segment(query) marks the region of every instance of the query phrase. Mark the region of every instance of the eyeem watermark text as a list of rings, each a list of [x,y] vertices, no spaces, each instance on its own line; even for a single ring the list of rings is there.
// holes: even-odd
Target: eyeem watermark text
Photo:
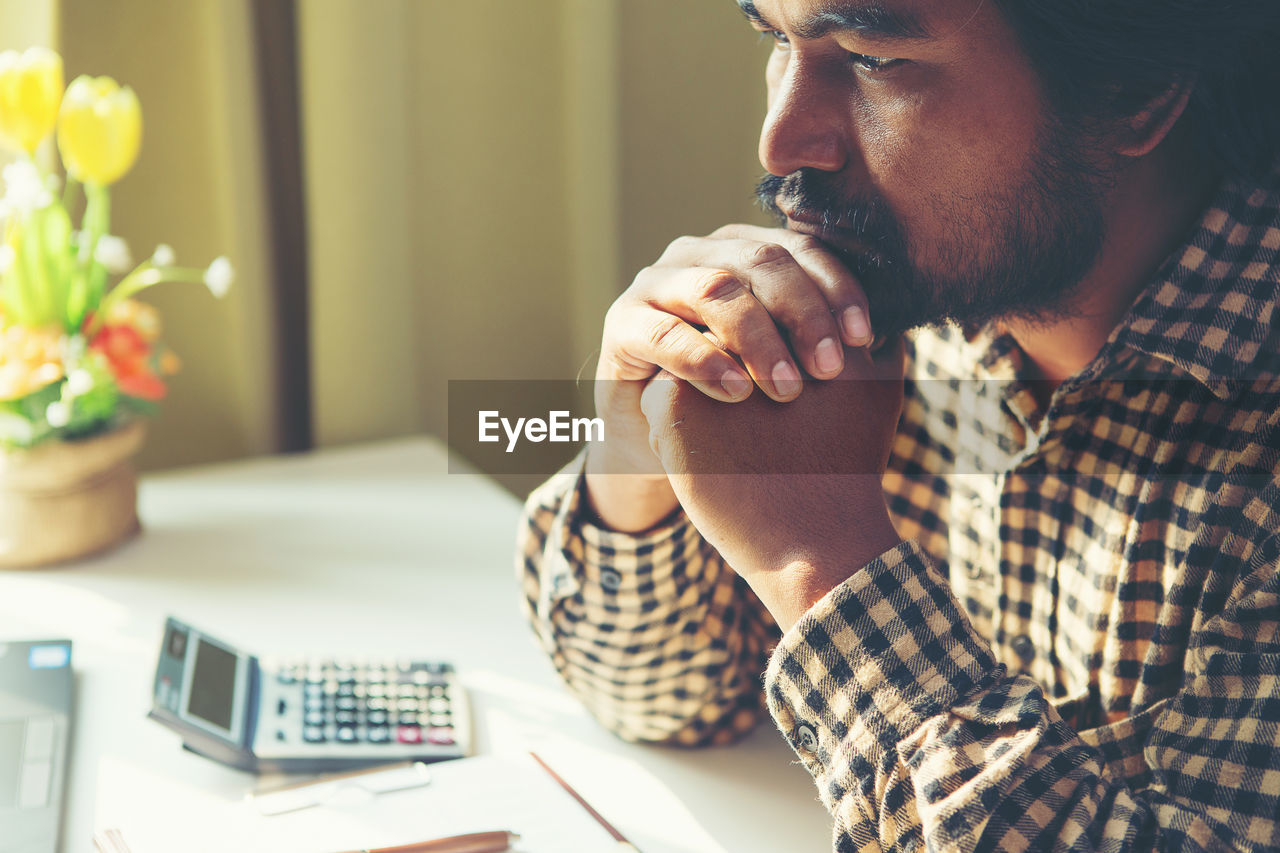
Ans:
[[[513,421],[504,417],[497,410],[483,410],[478,412],[478,440],[483,443],[493,443],[501,441],[500,428],[507,438],[506,453],[512,453],[521,438],[533,443],[548,441],[554,443],[602,442],[604,438],[604,421],[600,418],[572,418],[570,412],[561,410],[549,412],[547,418],[518,418]]]

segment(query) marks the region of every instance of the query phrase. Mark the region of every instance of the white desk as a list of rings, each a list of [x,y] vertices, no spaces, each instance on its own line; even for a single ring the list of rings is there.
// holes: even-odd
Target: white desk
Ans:
[[[139,495],[144,534],[108,556],[58,569],[0,573],[0,638],[69,636],[73,640],[79,697],[63,840],[66,853],[92,850],[98,775],[104,762],[122,761],[235,799],[251,786],[251,778],[180,750],[177,736],[145,717],[163,620],[170,613],[256,653],[412,655],[453,660],[473,693],[478,751],[537,744],[540,739],[564,736],[636,762],[672,790],[727,853],[829,850],[829,822],[810,779],[767,722],[745,741],[730,747],[692,751],[625,744],[603,730],[567,696],[519,613],[512,558],[518,502],[485,478],[447,473],[445,452],[435,440],[413,439],[287,458],[257,460],[145,477]],[[584,785],[582,792],[625,831],[660,817],[629,808],[625,793]]]

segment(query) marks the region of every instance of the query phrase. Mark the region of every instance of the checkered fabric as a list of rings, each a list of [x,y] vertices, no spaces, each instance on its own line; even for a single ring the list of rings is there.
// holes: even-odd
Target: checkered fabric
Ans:
[[[783,636],[756,598],[682,515],[640,537],[593,527],[582,507],[580,467],[574,466],[530,496],[518,563],[532,626],[567,683],[603,723],[625,738],[691,744],[727,741],[751,727],[764,695],[768,710],[811,774],[834,819],[835,850],[1280,850],[1280,337],[1275,314],[1280,276],[1280,173],[1263,182],[1226,184],[1180,250],[1167,261],[1089,367],[1057,389],[1044,409],[1020,375],[1019,349],[996,329],[965,335],[952,328],[919,333],[910,340],[906,404],[885,485],[903,544],[852,573]]]

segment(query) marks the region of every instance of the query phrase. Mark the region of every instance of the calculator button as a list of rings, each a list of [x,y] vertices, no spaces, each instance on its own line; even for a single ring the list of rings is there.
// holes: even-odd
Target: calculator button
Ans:
[[[389,741],[390,737],[390,730],[385,726],[372,726],[367,731],[366,739],[372,743],[383,743]]]
[[[419,706],[419,701],[415,698],[409,697],[411,698],[403,698],[398,701],[396,706],[401,712],[418,710]]]
[[[413,697],[417,695],[417,688],[411,684],[401,684],[398,690],[398,695],[403,698],[406,697]]]
[[[355,696],[355,686],[354,682],[343,682],[338,685],[336,692],[339,697],[351,697]]]
[[[337,741],[345,743],[353,743],[357,740],[356,729],[352,726],[340,726],[337,730]]]
[[[383,710],[388,707],[388,703],[384,698],[378,697],[373,697],[366,700],[365,705],[371,710]]]
[[[427,703],[429,711],[438,712],[448,711],[452,705],[448,699],[440,698],[433,698]]]
[[[428,720],[429,724],[433,726],[450,726],[452,722],[450,714],[445,713],[443,714],[433,714],[429,715]]]
[[[313,711],[308,711],[305,715],[305,721],[307,725],[314,726],[322,726],[325,721],[325,715],[322,711],[317,710]]]
[[[366,718],[368,725],[375,726],[385,725],[388,718],[387,712],[383,710],[369,710]]]
[[[455,744],[455,740],[453,736],[453,730],[450,728],[439,727],[429,729],[427,737],[428,742],[439,745],[451,745]]]
[[[403,725],[397,728],[397,739],[400,743],[411,744],[416,744],[422,742],[422,734],[421,729],[416,726],[405,726]]]
[[[296,678],[295,673],[291,670],[280,671],[277,677],[277,680],[279,684],[288,686],[296,683]]]
[[[323,727],[309,725],[304,728],[303,735],[304,742],[312,743],[323,743],[326,739]]]
[[[340,725],[355,725],[357,722],[357,714],[353,711],[338,711],[335,715],[335,722]]]
[[[427,671],[420,669],[413,673],[413,680],[415,684],[422,685],[427,685],[430,680],[430,676]]]
[[[383,683],[371,683],[368,685],[367,692],[369,697],[380,698],[387,694],[386,687]]]
[[[336,708],[341,711],[354,711],[358,705],[353,697],[339,697],[336,702]]]

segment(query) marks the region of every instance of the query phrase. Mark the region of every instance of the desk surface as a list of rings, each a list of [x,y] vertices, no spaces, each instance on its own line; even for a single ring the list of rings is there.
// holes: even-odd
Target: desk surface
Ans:
[[[236,798],[250,788],[251,778],[181,751],[175,734],[146,719],[155,657],[165,616],[170,613],[260,654],[413,655],[453,660],[474,695],[478,751],[538,746],[549,738],[565,738],[634,762],[673,791],[714,839],[729,853],[829,850],[829,820],[807,775],[767,722],[736,746],[692,751],[624,744],[595,724],[561,686],[519,613],[512,553],[519,503],[484,477],[448,473],[442,446],[425,438],[164,473],[143,478],[139,500],[144,532],[139,538],[106,556],[58,569],[0,573],[0,638],[69,636],[73,641],[79,693],[63,847],[69,853],[92,850],[98,775],[104,762],[125,760],[156,773]],[[628,813],[626,797],[587,785],[583,792],[625,830],[654,816]]]

